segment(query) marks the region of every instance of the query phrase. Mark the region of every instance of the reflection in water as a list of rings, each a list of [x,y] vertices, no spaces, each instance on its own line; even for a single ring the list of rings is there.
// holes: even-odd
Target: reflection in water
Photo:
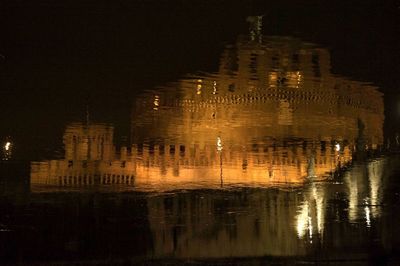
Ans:
[[[297,233],[299,238],[303,238],[307,237],[312,244],[312,239],[313,235],[319,235],[322,239],[322,235],[324,223],[324,212],[326,207],[326,203],[324,199],[324,192],[317,188],[315,184],[312,184],[310,190],[310,194],[308,198],[303,200],[299,207],[298,214],[296,218]]]
[[[210,258],[240,256],[283,256],[306,255],[313,249],[325,245],[336,231],[325,220],[329,218],[338,222],[363,223],[368,227],[373,227],[374,220],[380,216],[385,159],[356,164],[344,172],[343,182],[334,178],[335,173],[351,163],[354,156],[379,148],[383,142],[383,97],[374,86],[330,74],[329,51],[291,38],[270,37],[254,41],[241,37],[235,47],[227,47],[222,56],[218,72],[185,78],[162,88],[148,91],[135,100],[131,123],[132,145],[117,150],[113,144],[113,127],[109,125],[75,123],[68,125],[64,135],[65,159],[31,163],[31,192],[42,192],[89,188],[154,192],[146,197],[147,213],[153,244],[148,256],[157,257]],[[336,201],[346,206],[335,213],[336,205]],[[342,195],[349,200],[343,202]],[[335,182],[316,182],[328,180]]]
[[[292,222],[296,214],[296,203],[302,198],[300,194],[273,189],[268,191],[260,190],[239,191],[235,192],[229,191],[217,193],[211,192],[204,192],[169,194],[149,198],[148,203],[150,226],[154,240],[154,250],[152,256],[160,257],[170,254],[177,257],[209,258],[239,256],[237,257],[270,255],[281,256],[302,255],[306,254],[306,247],[297,236]]]
[[[222,190],[217,193],[212,190],[160,194],[148,197],[147,201],[149,221],[154,243],[154,248],[150,256],[161,257],[170,256],[187,258],[264,256],[268,255],[279,256],[295,256],[304,255],[322,246],[347,241],[353,242],[355,246],[365,245],[368,235],[361,228],[352,225],[359,222],[367,227],[373,226],[372,222],[380,215],[380,207],[383,194],[377,194],[378,206],[360,205],[352,207],[352,201],[363,202],[364,194],[351,195],[348,208],[346,202],[337,199],[338,191],[353,189],[350,184],[344,186],[335,184],[311,183],[299,189],[290,190],[276,189],[254,189]],[[377,178],[386,180],[391,169],[384,175],[382,171],[379,176],[371,177],[362,173],[359,168],[355,167],[346,172],[346,176],[359,178],[359,182],[367,182]],[[368,164],[381,168],[385,167],[386,159],[379,159]],[[373,189],[367,187],[365,194],[373,195]],[[353,239],[355,233],[361,229],[356,239]],[[334,216],[338,215],[340,218],[330,217],[335,209]],[[354,220],[354,215],[358,215],[361,220]],[[347,254],[345,259],[350,259],[351,254]],[[345,248],[350,243],[340,245]],[[370,208],[374,208],[376,217]],[[375,230],[382,230],[375,226]],[[340,223],[341,227],[334,226]],[[324,232],[327,226],[329,231]]]
[[[381,193],[382,189],[382,181],[383,171],[385,164],[383,159],[370,162],[366,165],[362,164],[353,165],[353,173],[346,173],[344,177],[345,182],[349,190],[349,220],[355,222],[362,218],[365,218],[365,223],[370,227],[371,218],[375,218],[379,215],[382,197]],[[360,213],[360,206],[364,206],[363,210],[363,214]],[[369,180],[364,180],[366,175]]]

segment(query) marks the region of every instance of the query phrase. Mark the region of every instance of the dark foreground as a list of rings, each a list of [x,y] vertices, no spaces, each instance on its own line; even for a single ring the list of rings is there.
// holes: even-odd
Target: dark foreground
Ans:
[[[179,264],[200,264],[204,263],[244,265],[277,264],[324,264],[337,263],[349,265],[361,265],[372,263],[395,265],[399,264],[400,231],[398,227],[400,195],[399,190],[400,158],[397,154],[378,158],[360,164],[356,163],[329,181],[309,183],[301,187],[254,188],[240,187],[175,191],[162,193],[129,191],[115,192],[119,188],[111,184],[105,191],[95,187],[77,189],[73,191],[30,191],[28,179],[22,174],[16,179],[2,179],[0,249],[3,263],[42,264],[120,264],[133,263],[174,265]],[[19,165],[3,164],[2,169],[12,170]]]

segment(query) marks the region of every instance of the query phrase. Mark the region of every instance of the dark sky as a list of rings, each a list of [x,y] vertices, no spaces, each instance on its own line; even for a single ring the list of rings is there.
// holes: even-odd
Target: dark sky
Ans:
[[[332,49],[335,72],[344,70],[355,76],[370,76],[378,82],[386,82],[381,74],[398,75],[393,72],[399,62],[397,25],[400,6],[396,1],[319,1],[313,0],[245,1],[196,1],[172,0],[106,1],[102,0],[58,1],[45,0],[33,1],[2,1],[2,39],[0,50],[8,66],[22,70],[24,66],[30,69],[50,68],[54,71],[67,72],[71,75],[63,78],[79,83],[82,78],[76,71],[89,70],[94,76],[88,76],[89,83],[99,76],[115,75],[117,80],[121,78],[129,80],[128,75],[135,72],[145,79],[157,72],[162,76],[176,75],[200,68],[212,68],[217,62],[216,58],[225,43],[234,41],[237,34],[247,32],[245,17],[250,14],[265,14],[264,29],[265,34],[293,35],[325,45]],[[354,68],[354,62],[359,62],[358,67]]]

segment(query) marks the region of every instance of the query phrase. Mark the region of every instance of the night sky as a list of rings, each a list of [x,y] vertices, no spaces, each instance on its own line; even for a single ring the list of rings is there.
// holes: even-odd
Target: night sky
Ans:
[[[3,1],[1,10],[2,40],[0,46],[4,68],[17,76],[29,68],[33,72],[39,72],[44,69],[53,71],[56,84],[61,82],[57,75],[73,84],[85,83],[79,75],[80,70],[92,72],[87,81],[95,86],[100,77],[113,83],[123,78],[121,86],[127,81],[146,81],[150,76],[153,80],[155,75],[168,77],[196,70],[216,68],[218,54],[226,43],[234,42],[237,35],[247,31],[246,16],[253,14],[264,14],[264,34],[299,36],[304,39],[325,45],[332,49],[332,55],[334,71],[386,84],[388,75],[397,76],[399,59],[397,30],[400,6],[396,1],[318,1],[314,0],[252,1],[166,1],[143,0],[139,1],[101,1],[84,0],[82,1]],[[42,78],[38,85],[45,87],[46,79]],[[34,79],[35,74],[31,73],[28,79]],[[358,66],[354,67],[356,61]]]

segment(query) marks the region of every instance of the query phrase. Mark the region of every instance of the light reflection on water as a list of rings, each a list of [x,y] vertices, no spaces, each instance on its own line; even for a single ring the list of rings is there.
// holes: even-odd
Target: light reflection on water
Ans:
[[[336,230],[332,223],[359,224],[371,229],[381,213],[385,159],[378,159],[365,163],[352,163],[354,159],[365,158],[366,153],[379,149],[383,143],[383,106],[382,95],[374,86],[330,74],[329,52],[325,49],[290,38],[269,37],[260,43],[240,38],[235,46],[227,47],[220,59],[219,72],[191,76],[157,89],[150,90],[134,100],[131,123],[131,145],[117,149],[113,143],[113,125],[93,123],[72,123],[67,125],[64,137],[65,159],[32,162],[30,182],[32,194],[68,191],[91,193],[146,192],[146,216],[152,239],[147,255],[156,258],[172,257],[179,258],[213,258],[259,256],[296,256],[307,255],[314,249],[331,245],[333,235],[346,240],[346,235]]]

